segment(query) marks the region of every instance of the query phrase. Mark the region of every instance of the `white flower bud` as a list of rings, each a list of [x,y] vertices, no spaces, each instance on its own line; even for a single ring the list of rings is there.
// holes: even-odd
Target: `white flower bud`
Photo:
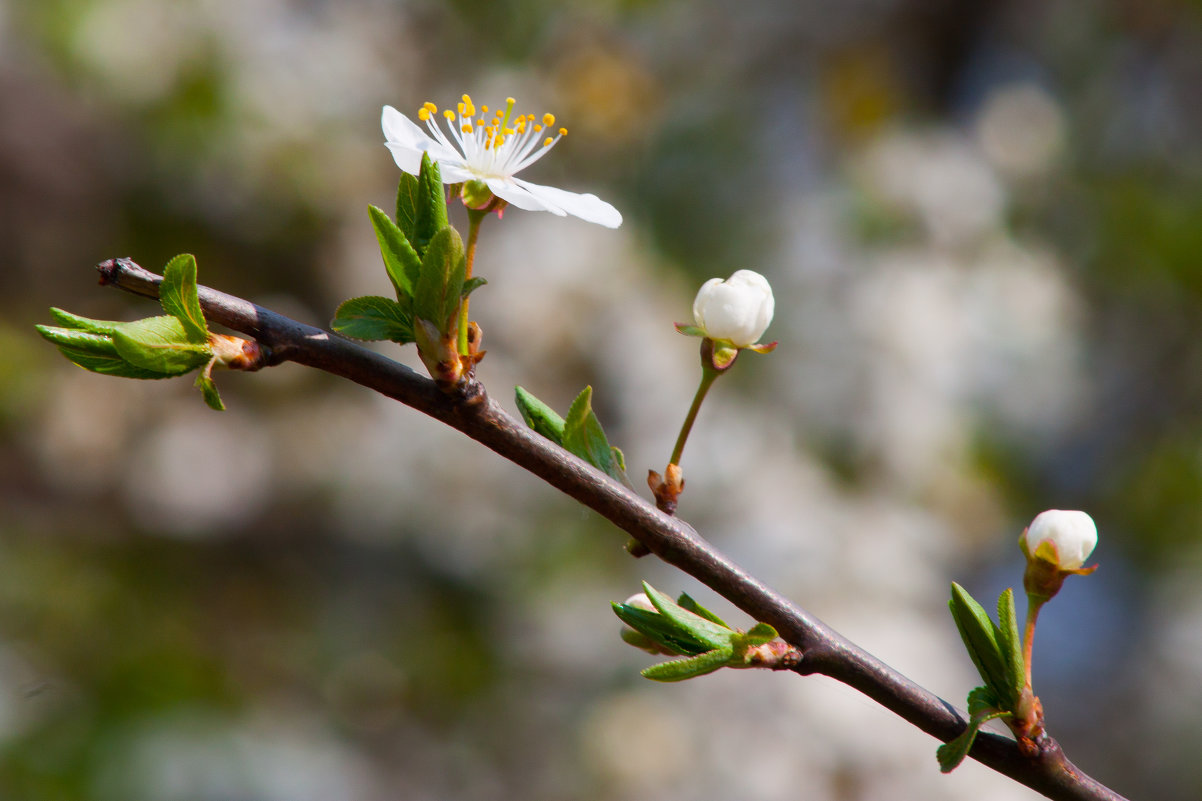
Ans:
[[[1059,560],[1059,570],[1075,570],[1080,568],[1095,548],[1098,537],[1095,523],[1087,513],[1080,511],[1048,510],[1038,514],[1023,534],[1027,553],[1033,555],[1042,542],[1054,543]]]
[[[631,606],[651,612],[657,612],[646,593],[638,593],[631,596],[624,601],[624,605]]]
[[[693,305],[695,323],[711,339],[728,340],[741,349],[756,344],[772,320],[774,312],[774,300],[771,287],[763,276],[751,270],[738,270],[728,279],[711,278],[699,290]]]

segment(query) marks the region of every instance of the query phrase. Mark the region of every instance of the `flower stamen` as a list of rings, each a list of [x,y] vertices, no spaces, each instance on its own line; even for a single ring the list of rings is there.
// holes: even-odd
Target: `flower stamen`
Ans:
[[[512,175],[542,157],[568,131],[561,127],[552,135],[543,135],[551,130],[556,120],[555,114],[515,114],[516,101],[511,97],[506,99],[504,108],[492,110],[486,105],[476,107],[469,95],[463,94],[455,110],[446,109],[441,112],[446,127],[437,125],[438,106],[428,101],[418,109],[418,119],[423,122],[436,142],[463,154],[466,169],[483,179]]]

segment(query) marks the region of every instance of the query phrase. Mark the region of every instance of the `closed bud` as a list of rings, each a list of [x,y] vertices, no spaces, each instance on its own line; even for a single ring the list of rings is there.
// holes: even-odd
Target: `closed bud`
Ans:
[[[1095,523],[1089,515],[1081,511],[1048,510],[1039,514],[1025,530],[1020,538],[1020,546],[1027,559],[1027,566],[1024,575],[1024,588],[1030,597],[1039,601],[1045,601],[1056,596],[1068,574],[1087,575],[1096,570],[1096,565],[1088,568],[1082,566],[1096,546],[1098,537]]]
[[[1095,523],[1089,515],[1082,511],[1048,510],[1038,514],[1022,536],[1026,554],[1037,557],[1050,553],[1047,544],[1053,547],[1057,567],[1062,570],[1080,569],[1096,546],[1098,537]]]
[[[699,290],[693,305],[695,324],[711,339],[728,341],[738,348],[746,348],[755,345],[772,320],[774,312],[774,297],[769,283],[762,275],[750,270],[738,270],[728,279],[711,278]]]

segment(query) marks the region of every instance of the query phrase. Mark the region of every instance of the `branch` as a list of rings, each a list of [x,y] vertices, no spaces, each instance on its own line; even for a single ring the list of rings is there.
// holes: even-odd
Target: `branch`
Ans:
[[[341,376],[396,400],[458,430],[607,518],[661,559],[691,575],[755,619],[773,625],[784,640],[800,649],[805,657],[793,670],[801,675],[822,674],[853,687],[923,731],[946,743],[966,728],[965,716],[949,703],[916,684],[751,576],[702,538],[688,523],[659,511],[651,503],[515,420],[487,396],[483,386],[473,381],[457,395],[444,393],[429,379],[400,364],[330,332],[301,323],[233,296],[202,286],[197,290],[205,317],[257,340],[265,348],[264,365],[291,361]],[[1050,737],[1035,757],[1022,756],[1014,740],[991,733],[980,733],[970,753],[970,757],[1052,799],[1125,800],[1075,767]],[[157,298],[161,277],[124,258],[98,264],[102,283],[150,298]]]

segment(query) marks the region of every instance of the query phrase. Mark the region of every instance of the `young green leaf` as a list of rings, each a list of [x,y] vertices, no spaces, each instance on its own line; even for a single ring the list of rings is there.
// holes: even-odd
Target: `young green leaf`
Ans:
[[[205,344],[191,342],[182,322],[175,316],[160,316],[121,324],[114,329],[112,337],[118,355],[132,365],[167,376],[182,375],[207,363],[212,357],[211,349]]]
[[[966,757],[974,742],[981,725],[973,718],[958,736],[937,748],[936,756],[941,772],[946,774],[952,772]]]
[[[967,709],[970,717],[977,717],[1003,711],[1002,702],[989,687],[979,686],[970,690],[967,699]]]
[[[413,312],[415,317],[426,320],[436,325],[441,333],[448,334],[456,324],[454,318],[462,301],[461,295],[466,269],[466,263],[462,241],[457,231],[449,227],[444,227],[433,236],[423,258],[421,272],[415,287]]]
[[[779,636],[775,628],[765,623],[759,622],[743,635],[746,644],[753,647],[765,644],[775,639]]]
[[[688,633],[693,637],[706,644],[712,649],[729,647],[736,634],[733,630],[684,609],[676,604],[668,597],[644,582],[644,591],[657,611],[669,621]]]
[[[515,390],[516,403],[523,419],[529,427],[537,433],[549,439],[556,444],[562,446],[565,420],[550,407],[538,399],[519,385]]]
[[[363,340],[388,340],[403,344],[414,341],[413,319],[399,302],[380,296],[365,296],[347,300],[339,306],[331,326],[333,330],[345,336]]]
[[[625,481],[625,476],[597,417],[591,408],[592,386],[586,386],[573,402],[565,419],[563,439],[563,446],[575,455],[613,477]]]
[[[963,587],[953,582],[949,607],[963,641],[985,684],[1002,698],[1009,695],[1009,681],[1006,666],[996,635],[997,628],[984,610]]]
[[[461,297],[466,298],[477,289],[487,284],[487,280],[479,276],[474,276],[464,282],[460,293]]]
[[[708,642],[704,642],[656,612],[616,602],[611,605],[619,619],[632,629],[646,637],[667,651],[685,655],[695,655],[711,650],[713,646]]]
[[[998,602],[998,624],[996,631],[997,641],[1005,663],[1008,680],[1007,689],[1008,695],[1003,699],[1002,707],[1008,709],[1014,709],[1017,705],[1026,683],[1025,666],[1022,644],[1020,640],[1013,589],[1007,588],[1000,596]]]
[[[730,664],[733,658],[733,649],[727,647],[709,651],[698,655],[656,664],[643,670],[642,675],[649,679],[664,682],[682,681],[714,672]]]
[[[431,160],[427,154],[423,153],[418,179],[416,206],[414,247],[425,256],[424,250],[438,232],[448,226],[446,200],[438,163]]]
[[[403,172],[399,181],[396,200],[396,224],[410,243],[417,243],[417,227],[419,182],[416,176]],[[419,257],[424,251],[424,247],[418,251]]]
[[[938,748],[936,756],[942,773],[950,773],[966,758],[980,729],[986,722],[1007,715],[994,706],[996,699],[987,687],[977,687],[968,694],[970,718],[966,727],[957,737]]]
[[[206,371],[202,370],[195,381],[195,386],[199,388],[206,404],[211,408],[217,411],[224,411],[225,408],[215,384],[211,377]]]
[[[415,288],[421,268],[421,259],[403,230],[390,219],[385,212],[373,205],[369,205],[369,214],[388,276],[395,289],[398,300],[404,301],[414,295]]]
[[[710,610],[704,607],[686,593],[681,593],[676,602],[680,607],[699,616],[704,618],[725,628],[731,628],[728,624],[718,616]]]
[[[197,268],[194,256],[190,254],[181,254],[170,260],[164,269],[162,283],[160,287],[160,303],[167,314],[177,318],[180,322],[188,342],[199,344],[207,343],[209,334],[206,322],[198,300],[197,283]]]
[[[631,486],[626,473],[626,462],[623,451],[619,448],[615,446],[611,446],[611,457],[614,468],[614,472],[609,474],[621,481],[628,486]]]
[[[76,315],[61,309],[52,307],[49,312],[53,318],[65,328],[78,330],[101,335],[110,336],[115,327],[122,323],[115,321],[96,320]]]
[[[42,336],[56,346],[65,357],[77,365],[93,372],[106,375],[139,379],[154,379],[168,377],[160,373],[132,365],[119,355],[111,337],[83,330],[37,325],[36,328]]]

